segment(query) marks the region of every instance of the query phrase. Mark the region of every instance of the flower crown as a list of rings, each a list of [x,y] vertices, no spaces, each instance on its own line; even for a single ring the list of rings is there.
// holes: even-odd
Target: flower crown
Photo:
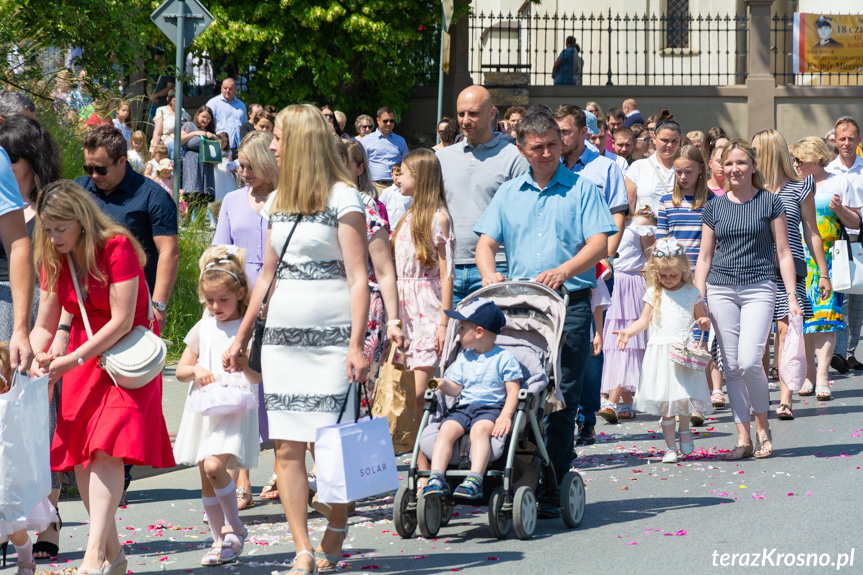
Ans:
[[[636,215],[641,216],[647,216],[652,218],[656,217],[651,206],[646,204],[637,208]]]
[[[660,258],[685,255],[685,251],[679,244],[676,238],[670,237],[671,238],[657,240],[653,249],[653,257]]]

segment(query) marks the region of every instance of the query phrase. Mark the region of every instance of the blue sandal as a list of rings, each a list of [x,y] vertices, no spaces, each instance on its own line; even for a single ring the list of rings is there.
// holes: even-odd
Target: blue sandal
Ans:
[[[454,491],[453,495],[460,498],[472,500],[481,499],[483,496],[483,489],[481,481],[473,477],[467,477]]]
[[[430,478],[427,484],[422,491],[422,495],[426,497],[431,496],[440,496],[448,494],[449,490],[448,484],[439,477],[435,476]]]

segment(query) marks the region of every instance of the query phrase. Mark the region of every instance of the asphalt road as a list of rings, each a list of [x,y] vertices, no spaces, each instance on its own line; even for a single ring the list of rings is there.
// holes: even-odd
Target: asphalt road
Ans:
[[[341,571],[396,573],[570,573],[613,574],[642,573],[863,573],[863,522],[861,518],[863,391],[860,377],[834,376],[833,401],[820,403],[813,399],[794,398],[795,422],[771,420],[776,451],[766,460],[721,461],[721,453],[733,447],[736,437],[728,408],[714,414],[696,436],[696,454],[673,466],[660,463],[664,444],[657,420],[643,416],[621,425],[598,424],[599,444],[578,450],[576,466],[586,480],[586,516],[580,529],[566,529],[561,520],[540,520],[535,536],[528,541],[492,539],[488,530],[485,509],[463,506],[435,540],[398,538],[391,522],[392,496],[361,503],[352,521]],[[184,573],[206,570],[198,564],[208,545],[209,530],[203,522],[197,469],[180,469],[137,479],[129,490],[129,505],[116,513],[120,535],[129,558],[129,573]],[[295,550],[279,504],[257,502],[258,506],[240,513],[251,532],[239,564],[222,568],[235,574],[286,572]],[[62,500],[60,510],[65,522],[59,563],[40,563],[40,571],[60,573],[80,565],[88,529],[82,503]],[[252,476],[256,494],[269,476],[274,454],[267,449]],[[309,516],[313,539],[320,539],[326,522],[319,514]],[[778,392],[772,392],[773,407],[778,401]]]

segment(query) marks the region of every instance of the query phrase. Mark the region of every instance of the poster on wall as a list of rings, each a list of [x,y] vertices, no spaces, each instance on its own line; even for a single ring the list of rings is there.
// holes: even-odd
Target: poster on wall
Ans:
[[[795,73],[858,73],[863,71],[863,15],[847,15],[813,14],[795,12],[793,18],[793,69]]]

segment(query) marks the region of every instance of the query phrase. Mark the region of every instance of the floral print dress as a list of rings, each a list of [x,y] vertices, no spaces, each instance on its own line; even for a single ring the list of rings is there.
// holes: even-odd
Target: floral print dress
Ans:
[[[427,268],[418,261],[417,254],[411,235],[411,225],[412,212],[408,211],[401,226],[397,231],[394,243],[395,261],[399,299],[399,315],[403,322],[403,329],[408,345],[405,355],[406,363],[411,370],[420,367],[437,367],[440,358],[435,349],[435,334],[442,314],[442,290],[439,264]],[[453,269],[453,254],[455,238],[452,234],[452,220],[446,209],[440,208],[433,219],[431,239],[433,252],[437,253],[438,246],[444,246],[448,264],[447,277],[452,277]],[[437,215],[443,213],[450,222],[450,235],[444,235]]]
[[[367,397],[370,402],[374,397],[378,370],[384,344],[384,326],[386,322],[385,311],[379,285],[376,279],[372,262],[369,256],[368,267],[368,282],[370,290],[370,302],[366,333],[364,344],[364,353],[370,369],[365,383],[367,395],[361,395],[361,415],[365,415],[368,409]],[[371,241],[373,236],[382,228],[388,228],[388,224],[380,212],[376,200],[367,194],[359,193],[364,205],[367,233],[367,241]]]

